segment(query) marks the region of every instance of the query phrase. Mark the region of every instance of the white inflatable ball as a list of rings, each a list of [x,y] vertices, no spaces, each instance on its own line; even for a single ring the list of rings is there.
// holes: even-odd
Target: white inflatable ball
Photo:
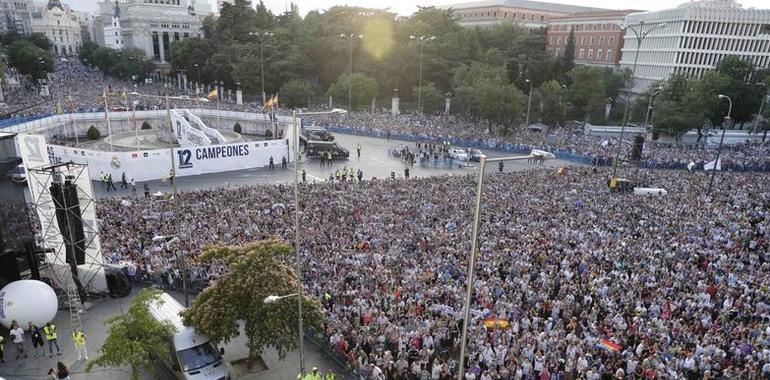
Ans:
[[[10,328],[12,321],[16,320],[21,328],[28,329],[28,323],[31,322],[40,327],[53,320],[56,315],[58,307],[57,297],[53,289],[47,284],[43,282],[35,280],[21,280],[10,283],[0,290],[0,323],[7,328]]]

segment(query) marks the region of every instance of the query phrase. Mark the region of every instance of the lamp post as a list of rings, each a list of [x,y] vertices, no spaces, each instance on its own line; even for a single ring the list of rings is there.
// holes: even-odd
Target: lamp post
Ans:
[[[638,29],[633,26],[621,24],[620,27],[631,30],[636,37],[637,43],[634,60],[632,66],[631,83],[629,92],[633,90],[635,78],[635,73],[641,45],[644,40],[651,32],[668,28],[669,24],[667,23],[652,23],[650,29],[646,31],[644,30],[645,22],[640,20]],[[630,109],[629,105],[630,101],[629,96],[626,100],[626,104],[623,121],[621,127],[621,131],[615,158],[613,163],[612,178],[609,185],[614,186],[616,183],[616,176],[620,153],[621,151],[625,127],[627,123]]]
[[[349,39],[350,43],[349,54],[348,81],[349,86],[348,91],[348,110],[352,109],[351,105],[352,103],[352,71],[353,49],[353,44],[355,39],[363,39],[363,34],[356,35],[352,33],[350,34],[341,34],[339,37]]]
[[[196,69],[197,73],[196,93],[196,95],[200,95],[200,91],[199,87],[201,86],[201,82],[200,65],[196,63],[193,65]]]
[[[275,34],[271,32],[249,32],[249,36],[256,36],[259,41],[260,51],[261,76],[261,89],[263,104],[265,104],[266,100],[266,96],[264,82],[264,55],[263,51],[264,41],[266,37],[270,37]]]
[[[730,97],[726,95],[720,94],[717,96],[721,99],[727,99],[729,103],[728,113],[724,120],[722,133],[718,147],[716,159],[714,162],[714,166],[710,177],[708,190],[706,194],[710,194],[712,189],[714,180],[716,175],[717,169],[721,170],[720,159],[721,152],[725,135],[726,129],[729,124],[731,120],[732,105],[732,101]]]
[[[532,83],[530,79],[526,79],[525,82],[529,84],[529,92],[527,109],[525,125],[525,128],[528,128],[529,124],[530,112],[531,105],[532,91],[532,87],[533,87]]]
[[[410,40],[417,40],[420,45],[420,54],[419,69],[418,92],[418,113],[422,113],[421,104],[421,89],[422,85],[423,65],[423,56],[424,48],[425,44],[436,39],[436,36],[429,36],[423,35],[419,37],[414,36],[410,34]]]
[[[662,89],[661,87],[655,87],[655,88],[651,90],[648,104],[647,111],[645,116],[645,120],[644,125],[648,127],[653,107],[653,101],[654,99]]]
[[[752,133],[757,133],[758,123],[763,111],[763,107],[765,102],[768,98],[770,95],[767,94],[767,86],[763,83],[758,83],[759,86],[764,87],[766,92],[762,99],[757,115],[755,119],[754,125],[752,129]]]
[[[299,157],[299,133],[297,125],[297,116],[308,115],[316,115],[339,114],[346,113],[346,110],[338,109],[332,109],[331,111],[325,112],[317,112],[299,113],[295,110],[292,111],[292,126],[294,154],[294,204],[295,208],[294,219],[294,244],[295,262],[298,279],[298,284],[297,293],[279,298],[283,298],[296,295],[298,298],[298,335],[300,366],[300,372],[304,374],[304,342],[302,308],[302,296],[303,292],[302,283],[302,264],[300,252],[299,223]],[[266,297],[264,303],[269,303],[270,297]]]
[[[458,380],[465,380],[464,371],[467,334],[470,315],[470,306],[473,288],[473,281],[475,262],[477,251],[478,235],[480,220],[481,205],[486,164],[489,162],[497,162],[521,160],[529,160],[533,158],[551,159],[556,158],[552,153],[540,150],[533,149],[529,155],[525,156],[514,156],[489,159],[482,154],[479,165],[474,212],[474,221],[472,227],[472,232],[471,249],[467,273],[466,293],[464,302],[463,323],[460,345],[460,356],[457,377]]]

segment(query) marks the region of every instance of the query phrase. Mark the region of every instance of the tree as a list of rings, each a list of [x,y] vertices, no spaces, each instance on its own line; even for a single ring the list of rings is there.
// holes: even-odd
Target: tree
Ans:
[[[125,313],[111,318],[105,321],[107,328],[107,338],[99,350],[100,356],[89,362],[85,368],[88,373],[94,366],[101,367],[122,367],[128,365],[131,369],[131,376],[133,380],[138,380],[140,368],[146,371],[154,371],[157,358],[168,354],[168,343],[167,338],[173,334],[174,328],[169,321],[160,322],[153,318],[148,309],[149,301],[160,302],[161,289],[146,288],[140,290]]]
[[[664,131],[677,139],[696,125],[698,121],[698,117],[689,112],[679,103],[669,100],[664,100],[660,101],[656,101],[655,112],[653,116],[653,123],[655,131]]]
[[[314,94],[313,90],[306,80],[295,79],[285,83],[280,89],[279,92],[281,96],[281,100],[286,107],[293,108],[307,107],[308,101]]]
[[[566,107],[564,99],[564,92],[561,85],[556,80],[552,80],[545,83],[541,86],[540,91],[542,98],[541,115],[541,121],[545,124],[551,126],[558,125],[563,125],[566,118]]]
[[[199,259],[206,264],[213,261],[224,262],[228,269],[224,275],[205,289],[182,315],[186,324],[192,325],[200,332],[216,342],[227,342],[239,335],[238,323],[243,322],[249,352],[248,361],[249,367],[265,348],[272,347],[278,351],[279,358],[283,359],[287,352],[297,347],[297,333],[298,319],[296,299],[292,298],[272,304],[266,304],[262,301],[269,295],[285,295],[296,293],[298,282],[297,274],[283,262],[291,252],[290,246],[277,240],[265,240],[243,246],[233,247],[223,247],[219,246],[206,248]],[[320,328],[323,320],[320,304],[316,301],[303,296],[303,320],[307,325]]]
[[[141,126],[142,131],[143,130],[147,130],[152,129],[151,125],[148,121],[144,121]]]
[[[242,129],[241,125],[237,122],[236,122],[233,129],[235,133],[242,133]]]
[[[574,28],[571,28],[566,42],[565,49],[565,53],[563,57],[562,69],[563,69],[565,73],[569,73],[574,67],[575,53],[575,43]]]
[[[91,140],[97,140],[101,137],[101,133],[100,132],[95,126],[91,125],[88,129],[86,134],[88,139]]]
[[[25,39],[19,39],[11,44],[8,49],[8,54],[9,64],[17,69],[20,73],[31,76],[33,80],[44,78],[48,72],[54,72],[54,59],[50,52],[44,50]]]
[[[52,49],[53,45],[46,35],[42,33],[31,33],[26,39],[38,47],[44,50],[48,51]]]
[[[601,69],[585,66],[576,66],[567,74],[571,80],[571,85],[569,88],[569,98],[574,110],[574,117],[580,118],[591,121],[602,120],[604,115],[605,91],[602,79],[603,74]]]
[[[423,113],[432,113],[443,110],[444,98],[444,94],[436,88],[433,83],[427,83],[422,86],[422,91],[421,100]],[[419,87],[414,87],[412,90],[412,99],[418,99]]]
[[[348,98],[349,84],[352,80],[352,101],[351,108],[358,109],[366,106],[379,94],[379,85],[374,79],[369,77],[362,73],[354,73],[352,77],[347,74],[340,75],[337,80],[332,85],[327,92],[327,96],[332,96],[338,104],[345,104]]]
[[[742,129],[744,123],[752,120],[759,107],[764,91],[760,84],[763,78],[761,74],[757,72],[754,64],[735,56],[728,56],[721,60],[716,66],[715,71],[729,79],[729,83],[722,93],[729,96],[733,103],[733,108],[732,117],[736,123],[740,124]]]
[[[499,67],[487,65],[477,62],[467,65],[463,65],[456,69],[453,79],[455,97],[459,109],[464,109],[468,115],[487,121],[489,130],[498,125],[503,126],[505,130],[516,121],[522,118],[527,98],[518,88],[509,82],[505,66]]]

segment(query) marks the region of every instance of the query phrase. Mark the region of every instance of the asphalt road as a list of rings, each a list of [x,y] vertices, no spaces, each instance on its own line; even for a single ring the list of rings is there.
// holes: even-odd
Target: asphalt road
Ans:
[[[320,166],[320,162],[316,160],[299,163],[299,171],[306,170],[308,183],[326,181],[335,170],[345,167],[352,171],[362,170],[364,179],[379,178],[389,178],[392,171],[397,178],[403,178],[406,165],[401,160],[390,155],[389,150],[403,145],[409,146],[412,151],[416,148],[413,142],[340,134],[335,134],[336,142],[350,151],[351,157],[347,160],[338,160],[331,166]],[[177,179],[177,186],[179,191],[217,188],[230,185],[293,183],[293,164],[289,164],[287,170],[282,170],[279,161],[274,171],[263,168],[181,177]],[[410,178],[444,175],[463,175],[476,173],[478,163],[471,163],[472,167],[462,168],[448,168],[420,167],[418,163],[410,167]],[[116,183],[117,191],[106,192],[100,182],[93,182],[94,193],[98,197],[131,195],[130,190],[120,189],[120,183]],[[150,191],[154,193],[159,191],[164,193],[173,191],[173,186],[167,181],[148,181]],[[520,170],[535,166],[524,161],[510,161],[505,163],[504,171]],[[544,166],[555,167],[576,164],[571,162],[556,159],[547,161]],[[510,156],[510,153],[498,151],[483,151],[489,158]],[[487,173],[498,172],[497,163],[487,166]],[[143,183],[137,183],[136,187],[139,197],[143,194]],[[356,156],[356,147],[359,143],[361,147],[361,157]]]

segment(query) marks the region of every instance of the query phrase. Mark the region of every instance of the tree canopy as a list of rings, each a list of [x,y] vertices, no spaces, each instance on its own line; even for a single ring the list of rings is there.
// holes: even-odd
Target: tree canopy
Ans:
[[[239,335],[238,322],[243,321],[249,352],[248,361],[250,365],[267,347],[274,347],[278,352],[280,358],[284,358],[287,352],[296,348],[298,343],[297,338],[298,315],[296,296],[271,304],[266,304],[262,301],[268,296],[296,294],[298,286],[298,278],[293,269],[285,264],[283,260],[290,256],[290,246],[277,240],[266,240],[243,246],[233,247],[216,246],[205,249],[200,258],[201,262],[221,261],[227,265],[228,271],[199,294],[183,315],[185,323],[191,325],[215,342],[227,342]],[[306,326],[321,327],[323,319],[320,303],[303,295],[303,319]]]

